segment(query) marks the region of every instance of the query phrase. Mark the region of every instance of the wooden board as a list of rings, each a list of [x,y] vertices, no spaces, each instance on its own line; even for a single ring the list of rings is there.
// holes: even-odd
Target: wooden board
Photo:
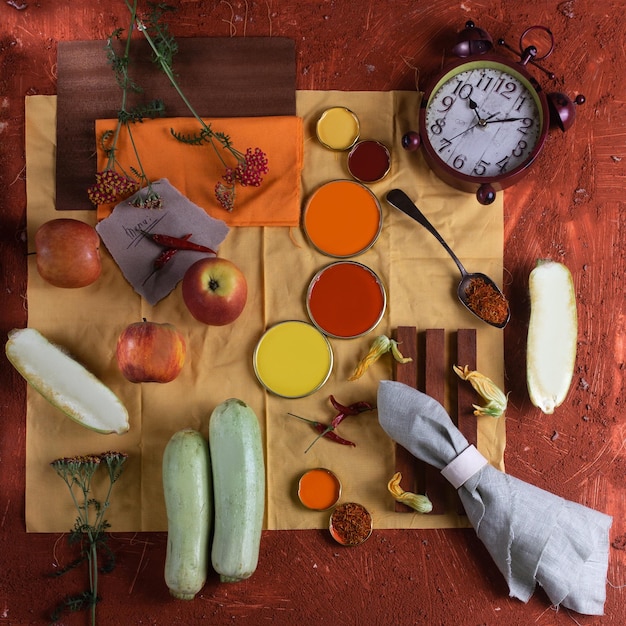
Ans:
[[[174,65],[178,83],[198,114],[205,117],[235,117],[295,115],[295,44],[291,39],[280,37],[229,38],[181,38]],[[116,84],[113,71],[107,62],[103,41],[62,41],[58,43],[57,62],[57,133],[56,210],[93,209],[86,196],[86,188],[93,183],[96,169],[94,123],[96,119],[117,117],[122,91]],[[132,93],[126,109],[159,98],[164,101],[167,117],[190,116],[189,111],[164,74],[154,65],[146,42],[138,39],[131,48],[130,74],[143,89],[143,93]]]
[[[396,329],[395,338],[400,343],[402,355],[413,358],[411,362],[403,364],[395,362],[393,379],[420,390],[444,405],[446,381],[450,368],[445,360],[445,329],[427,329],[424,333],[423,349],[418,356],[418,333],[415,327],[402,326]],[[452,501],[458,514],[463,516],[464,512],[459,496],[452,491],[450,485],[441,475],[439,470],[416,458],[400,444],[395,445],[395,471],[402,474],[401,486],[404,490],[427,494],[433,505],[432,514],[443,514],[447,512]],[[477,437],[477,422],[472,410],[472,404],[477,400],[471,387],[455,375],[456,403],[451,416],[469,442],[476,445]],[[456,335],[456,363],[476,369],[476,329],[459,329]],[[412,512],[411,508],[396,501],[395,512]]]

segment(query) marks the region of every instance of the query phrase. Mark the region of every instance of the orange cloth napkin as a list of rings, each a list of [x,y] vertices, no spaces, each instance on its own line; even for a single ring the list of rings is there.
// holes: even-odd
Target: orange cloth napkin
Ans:
[[[130,125],[132,143],[124,126],[118,140],[116,156],[124,171],[132,177],[132,169],[139,170],[138,153],[145,173],[150,181],[166,177],[175,188],[213,217],[225,221],[228,226],[298,226],[300,217],[300,182],[303,160],[303,137],[302,118],[293,116],[204,119],[213,131],[227,134],[235,148],[242,153],[258,147],[267,154],[269,170],[260,187],[237,187],[234,211],[229,212],[220,206],[215,197],[215,186],[222,178],[225,168],[210,144],[190,145],[180,142],[172,136],[171,129],[183,135],[196,135],[201,127],[195,118],[174,118],[152,119]],[[98,172],[106,166],[107,158],[101,146],[102,133],[115,129],[116,120],[96,120],[96,143],[98,154]],[[96,216],[100,220],[110,215],[113,205],[100,205]],[[235,167],[236,163],[230,153],[220,147],[226,162]]]

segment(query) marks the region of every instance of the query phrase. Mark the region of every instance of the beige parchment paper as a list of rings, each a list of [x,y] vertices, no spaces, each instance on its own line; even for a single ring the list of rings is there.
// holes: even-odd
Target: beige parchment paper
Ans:
[[[37,274],[34,257],[29,257],[28,324],[66,348],[124,400],[131,416],[131,430],[123,435],[97,435],[69,420],[29,388],[27,399],[26,486],[26,525],[29,532],[64,532],[72,526],[75,515],[67,489],[48,464],[58,457],[116,449],[130,454],[125,472],[115,487],[108,517],[114,531],[162,531],[167,529],[161,482],[161,455],[170,436],[179,429],[192,426],[206,435],[212,408],[229,397],[240,397],[257,412],[264,435],[268,484],[265,527],[269,529],[326,528],[329,514],[308,511],[297,502],[296,485],[302,471],[322,465],[337,473],[343,484],[342,500],[359,501],[372,511],[376,528],[435,528],[467,526],[466,519],[453,513],[435,516],[394,512],[394,502],[385,488],[394,471],[394,446],[380,428],[373,412],[343,422],[340,434],[357,443],[352,449],[322,439],[304,454],[315,433],[308,425],[287,416],[288,411],[327,423],[335,415],[327,397],[332,393],[345,405],[358,400],[375,401],[378,381],[393,376],[390,358],[381,359],[358,382],[346,380],[377,334],[389,334],[399,325],[446,329],[448,336],[460,328],[477,328],[478,369],[503,387],[503,332],[476,321],[453,297],[459,277],[456,266],[429,233],[383,201],[387,191],[397,186],[407,191],[469,267],[501,279],[503,226],[502,195],[489,207],[480,206],[473,196],[448,188],[427,169],[419,154],[401,150],[401,134],[417,126],[417,92],[356,92],[298,91],[297,113],[304,121],[303,202],[321,183],[348,177],[344,154],[328,151],[315,140],[314,123],[323,109],[334,104],[350,107],[361,119],[361,137],[383,140],[392,149],[392,169],[384,180],[369,186],[381,201],[384,222],[380,238],[370,250],[355,259],[376,271],[387,288],[387,310],[379,326],[366,336],[351,340],[331,340],[335,366],[327,383],[313,395],[293,401],[268,394],[256,380],[251,359],[255,345],[266,328],[284,319],[306,319],[305,291],[314,273],[333,260],[314,250],[299,227],[244,227],[232,229],[218,252],[241,267],[248,280],[249,300],[242,316],[229,327],[207,327],[195,321],[186,310],[179,287],[152,308],[132,290],[106,250],[102,249],[104,273],[96,284],[77,290],[58,289],[44,283]],[[121,377],[115,361],[116,339],[127,324],[142,318],[173,323],[187,335],[188,355],[182,374],[172,383],[133,385]],[[95,223],[95,211],[65,213],[54,210],[55,132],[56,98],[52,96],[26,97],[26,137],[29,246],[37,226],[50,219],[65,216]],[[505,421],[479,417],[478,447],[494,466],[503,468]]]

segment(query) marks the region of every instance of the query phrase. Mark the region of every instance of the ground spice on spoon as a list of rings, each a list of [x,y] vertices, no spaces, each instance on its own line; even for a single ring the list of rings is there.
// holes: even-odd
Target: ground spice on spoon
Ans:
[[[471,310],[482,319],[489,323],[499,325],[504,324],[507,319],[509,311],[508,304],[506,298],[490,284],[486,282],[481,278],[472,278],[470,281],[465,293],[468,305]]]

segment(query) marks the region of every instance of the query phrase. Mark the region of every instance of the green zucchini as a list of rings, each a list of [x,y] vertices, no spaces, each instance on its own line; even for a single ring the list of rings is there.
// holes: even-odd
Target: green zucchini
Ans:
[[[168,531],[164,576],[171,595],[178,599],[191,600],[203,587],[207,579],[209,552],[209,540],[212,523],[212,479],[208,445],[200,433],[189,428],[175,433],[166,445],[163,457],[162,472],[164,495],[167,515]]]
[[[545,414],[552,414],[556,408],[562,404],[571,385],[576,359],[578,327],[575,290],[571,274],[568,268],[561,263],[549,260],[540,260],[529,275],[530,315],[527,343],[527,385],[531,402]]]
[[[220,575],[221,582],[236,582],[250,577],[257,568],[265,507],[265,471],[261,430],[257,417],[252,409],[243,401],[231,398],[217,406],[210,417],[209,428],[209,443],[214,485],[214,533],[211,555],[213,568]]]

